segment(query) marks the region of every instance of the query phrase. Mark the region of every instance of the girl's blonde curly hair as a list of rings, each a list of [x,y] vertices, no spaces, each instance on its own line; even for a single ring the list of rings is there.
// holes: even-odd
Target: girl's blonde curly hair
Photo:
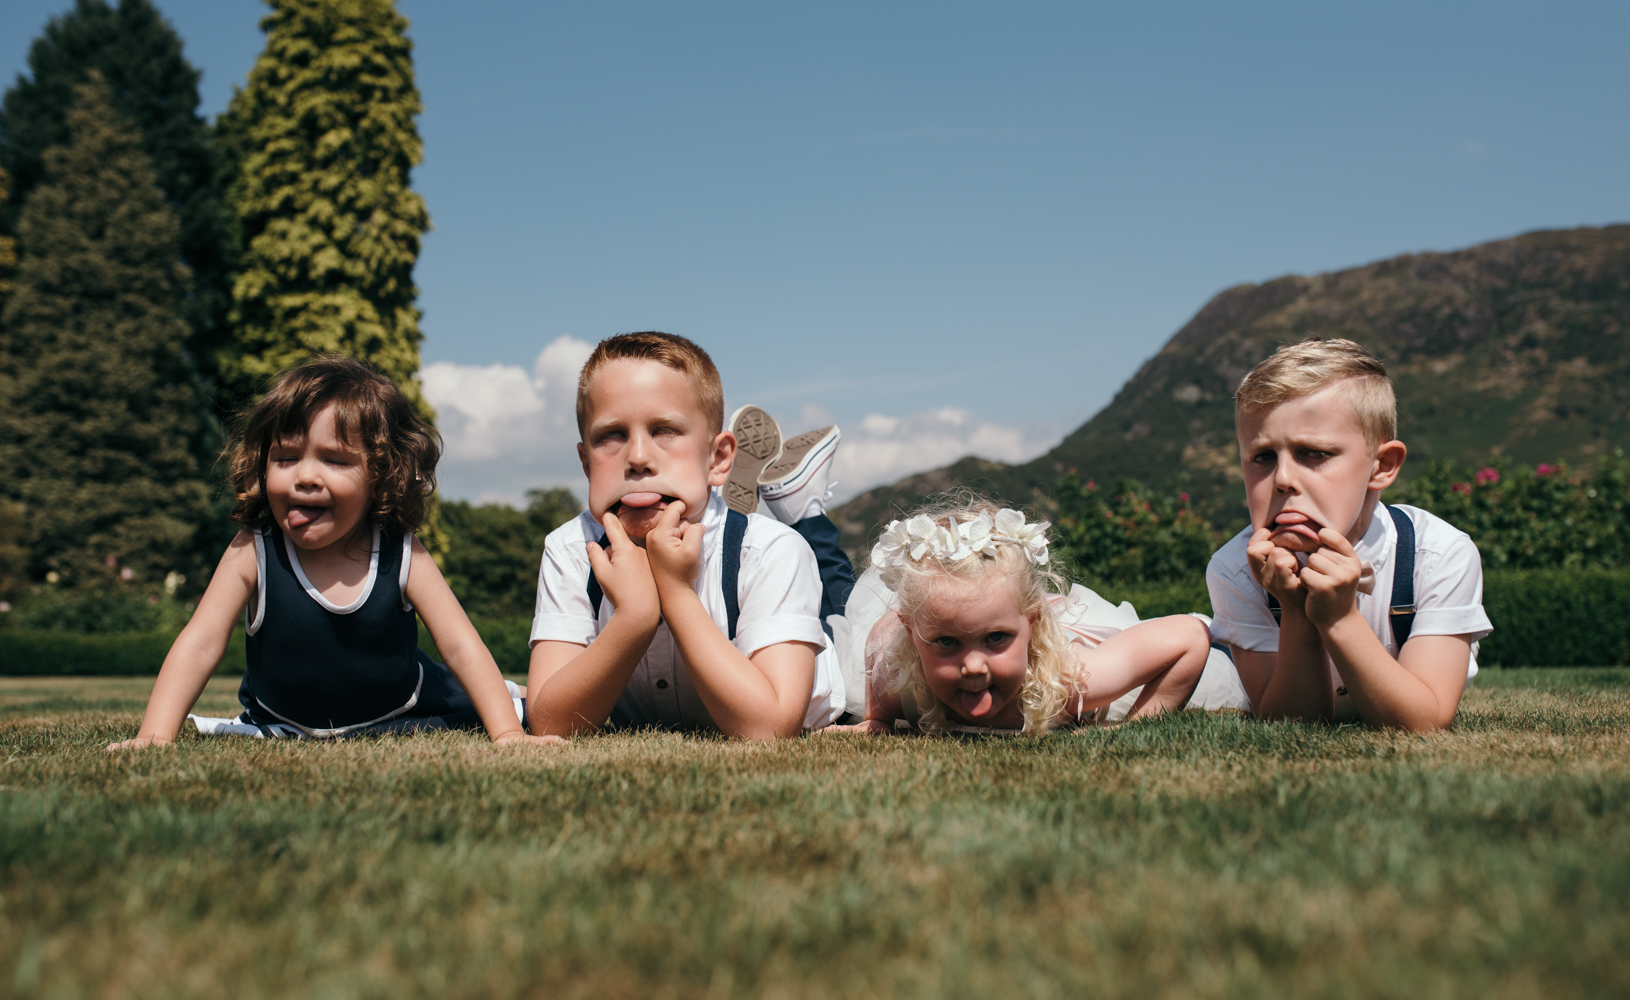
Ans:
[[[1045,733],[1064,710],[1074,678],[1068,652],[1069,638],[1057,619],[1049,598],[1063,590],[1063,580],[1044,566],[1032,565],[1018,544],[997,544],[994,553],[979,553],[945,564],[929,553],[920,560],[907,559],[888,575],[902,615],[915,620],[950,578],[965,584],[1005,579],[1013,589],[1017,607],[1032,623],[1024,685],[1020,694],[1026,735]],[[947,718],[946,707],[929,689],[910,629],[900,629],[878,661],[876,680],[889,692],[897,695],[909,688],[922,712],[918,727],[929,733],[948,733],[956,724]],[[999,508],[985,498],[964,496],[912,512],[953,530],[957,524],[976,520],[983,513],[994,518]]]

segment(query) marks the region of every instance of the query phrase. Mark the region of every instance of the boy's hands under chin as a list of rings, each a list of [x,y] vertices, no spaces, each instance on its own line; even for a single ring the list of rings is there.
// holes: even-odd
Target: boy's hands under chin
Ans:
[[[1302,609],[1307,592],[1299,572],[1299,567],[1294,551],[1278,546],[1272,539],[1272,530],[1268,527],[1258,527],[1247,546],[1247,559],[1253,574],[1260,584],[1279,601],[1282,608]]]
[[[1363,573],[1363,563],[1349,541],[1337,531],[1327,527],[1320,530],[1319,537],[1322,545],[1309,556],[1307,566],[1301,570],[1300,579],[1305,595],[1304,613],[1315,625],[1328,627],[1356,609],[1356,591]]]
[[[668,506],[646,536],[645,547],[659,596],[671,591],[694,591],[702,560],[702,546],[705,529],[701,523],[686,523],[681,520],[686,510],[684,502],[676,500]]]
[[[608,550],[591,541],[586,547],[592,570],[604,593],[611,601],[616,613],[629,613],[650,619],[652,629],[660,615],[660,603],[647,552],[631,541],[616,514],[606,513],[602,522],[610,542]]]

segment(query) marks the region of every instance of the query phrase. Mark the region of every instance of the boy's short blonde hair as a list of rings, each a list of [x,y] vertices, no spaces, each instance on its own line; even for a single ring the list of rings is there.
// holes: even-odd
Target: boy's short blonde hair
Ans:
[[[582,368],[577,386],[576,415],[580,436],[585,438],[588,413],[588,388],[593,377],[610,362],[623,359],[655,361],[684,375],[702,412],[709,422],[712,435],[717,435],[724,427],[722,383],[716,367],[705,350],[687,338],[662,332],[648,331],[617,335],[600,341]]]
[[[1295,344],[1284,345],[1252,369],[1243,379],[1235,395],[1236,415],[1261,411],[1314,393],[1334,384],[1346,383],[1347,393],[1371,454],[1397,436],[1397,410],[1394,389],[1383,362],[1362,345],[1347,339],[1322,339],[1314,337]]]

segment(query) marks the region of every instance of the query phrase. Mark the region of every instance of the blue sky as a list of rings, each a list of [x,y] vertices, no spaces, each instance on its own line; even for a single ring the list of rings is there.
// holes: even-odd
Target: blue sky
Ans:
[[[528,482],[570,482],[573,472],[559,376],[582,343],[628,329],[663,329],[697,338],[715,354],[732,402],[760,401],[793,430],[832,418],[843,424],[852,459],[843,493],[977,449],[1008,459],[1033,455],[1089,416],[1212,295],[1231,284],[1351,266],[1409,251],[1452,249],[1529,230],[1630,220],[1630,3],[1359,4],[544,3],[403,1],[415,41],[427,158],[415,178],[434,219],[417,274],[430,364],[450,441],[449,492],[514,499]],[[160,0],[203,74],[205,111],[217,113],[260,51],[260,4],[238,0]],[[22,68],[28,41],[66,1],[0,0],[0,70],[8,81]],[[516,419],[536,428],[512,440],[527,460],[477,441]],[[533,397],[493,409],[505,390]],[[558,343],[553,370],[536,359]]]

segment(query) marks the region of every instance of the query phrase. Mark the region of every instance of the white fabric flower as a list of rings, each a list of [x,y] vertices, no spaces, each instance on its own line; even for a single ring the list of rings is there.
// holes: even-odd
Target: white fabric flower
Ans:
[[[959,531],[939,525],[936,530],[934,555],[943,564],[959,561],[970,557],[973,553],[961,535]]]
[[[1021,546],[1028,561],[1035,565],[1046,565],[1049,560],[1048,545],[1046,534],[1051,522],[1038,522],[1026,525],[1023,513],[1010,509],[1003,509],[996,515],[995,524],[997,533],[1012,540]]]
[[[871,554],[871,563],[882,569],[898,565],[903,562],[910,542],[903,523],[898,520],[890,522],[875,544]]]
[[[933,551],[940,532],[944,530],[937,525],[927,516],[917,515],[906,522],[905,531],[909,544],[910,558],[915,561],[920,561],[925,553]]]
[[[974,520],[963,522],[957,526],[958,535],[969,550],[970,554],[995,553],[997,539],[993,534],[993,523],[988,513],[981,512]]]

